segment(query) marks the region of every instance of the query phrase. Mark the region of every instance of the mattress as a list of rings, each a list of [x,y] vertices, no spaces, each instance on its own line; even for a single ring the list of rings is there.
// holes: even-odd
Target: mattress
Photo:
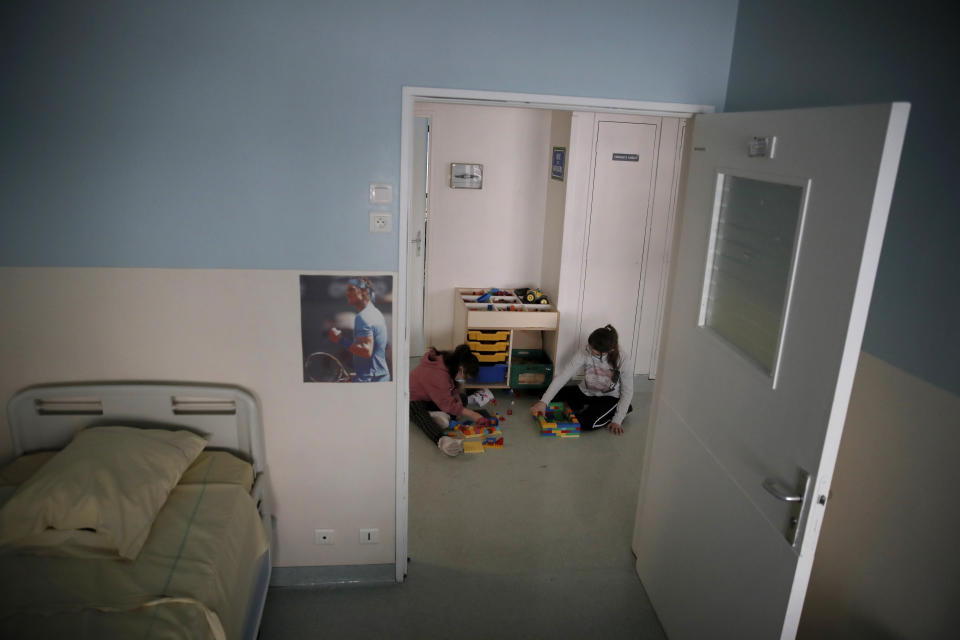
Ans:
[[[0,637],[35,638],[65,637],[76,638],[140,637],[159,638],[240,638],[251,603],[257,596],[255,586],[269,548],[267,535],[250,493],[254,473],[249,464],[226,452],[204,451],[184,475],[157,516],[146,542],[135,560],[17,554],[7,550],[0,557]],[[23,455],[0,473],[0,502],[8,496],[53,454]]]

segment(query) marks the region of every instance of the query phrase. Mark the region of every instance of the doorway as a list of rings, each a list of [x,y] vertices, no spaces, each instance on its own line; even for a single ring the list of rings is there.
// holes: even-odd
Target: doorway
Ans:
[[[403,92],[401,186],[399,231],[401,255],[409,256],[411,194],[413,187],[412,170],[415,106],[417,102],[449,102],[570,111],[598,111],[636,115],[661,115],[677,117],[689,117],[696,113],[708,113],[714,110],[708,106],[576,98],[522,94],[432,89],[405,87]],[[404,338],[398,346],[398,354],[402,369],[398,371],[399,390],[397,412],[397,492],[396,579],[401,582],[406,573],[406,563],[399,560],[407,558],[408,544],[409,419],[406,412],[409,396],[406,384],[409,373],[409,327],[400,327],[399,335]],[[411,298],[407,293],[412,282],[408,269],[408,260],[400,260],[401,269],[398,291],[400,305],[404,307]],[[408,323],[408,315],[404,308],[399,315],[401,324]]]
[[[434,104],[435,125],[431,124],[431,164],[438,168],[432,178],[424,279],[420,268],[411,271],[411,355],[417,356],[421,286],[423,281],[425,343],[446,350],[464,341],[463,328],[453,326],[457,322],[455,290],[462,287],[538,287],[564,322],[553,331],[516,334],[513,348],[543,348],[552,362],[565,362],[592,329],[610,323],[618,330],[621,352],[634,363],[633,373],[653,377],[656,330],[662,311],[670,233],[685,121],[678,118],[464,104]],[[449,166],[464,159],[485,165],[482,189],[456,189],[449,185]],[[422,205],[415,200],[423,194],[419,187],[414,192],[410,233],[411,261],[421,244],[422,231],[416,218]],[[552,148],[564,160],[551,169]]]

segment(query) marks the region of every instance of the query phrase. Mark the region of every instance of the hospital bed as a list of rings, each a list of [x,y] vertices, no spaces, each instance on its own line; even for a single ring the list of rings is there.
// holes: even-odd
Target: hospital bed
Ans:
[[[222,385],[112,383],[38,386],[19,392],[7,404],[14,459],[0,470],[0,632],[0,638],[110,638],[114,637],[256,639],[270,581],[272,522],[260,413],[254,397],[240,388]],[[36,518],[67,518],[56,510],[89,515],[93,503],[103,525],[42,527],[24,537],[21,530]],[[156,513],[144,516],[140,534],[126,511],[141,508],[152,499],[158,504]],[[181,462],[160,467],[154,480],[154,459],[158,456],[171,456]],[[125,469],[122,481],[111,476],[115,467]],[[138,490],[161,498],[137,499]],[[80,468],[87,477],[66,479]],[[20,509],[33,510],[27,518]]]

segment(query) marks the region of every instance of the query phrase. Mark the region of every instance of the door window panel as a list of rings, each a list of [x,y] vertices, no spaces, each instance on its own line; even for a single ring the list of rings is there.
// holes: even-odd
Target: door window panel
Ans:
[[[792,278],[794,258],[805,201],[806,187],[720,173],[717,183],[718,187],[701,309],[700,325],[708,328],[745,355],[775,380],[776,369]]]

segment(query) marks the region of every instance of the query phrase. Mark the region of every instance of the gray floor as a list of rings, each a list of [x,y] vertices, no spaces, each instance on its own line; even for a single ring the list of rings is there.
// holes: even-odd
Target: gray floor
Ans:
[[[604,430],[574,439],[541,438],[528,410],[536,398],[532,394],[510,395],[499,391],[494,411],[508,418],[503,425],[505,449],[449,459],[415,427],[410,434],[409,576],[403,585],[309,589],[271,589],[260,633],[263,640],[302,638],[628,638],[659,639],[665,637],[633,567],[634,559],[630,546],[651,387],[649,381],[641,380],[633,400],[634,412],[625,420],[626,435],[617,437]]]

